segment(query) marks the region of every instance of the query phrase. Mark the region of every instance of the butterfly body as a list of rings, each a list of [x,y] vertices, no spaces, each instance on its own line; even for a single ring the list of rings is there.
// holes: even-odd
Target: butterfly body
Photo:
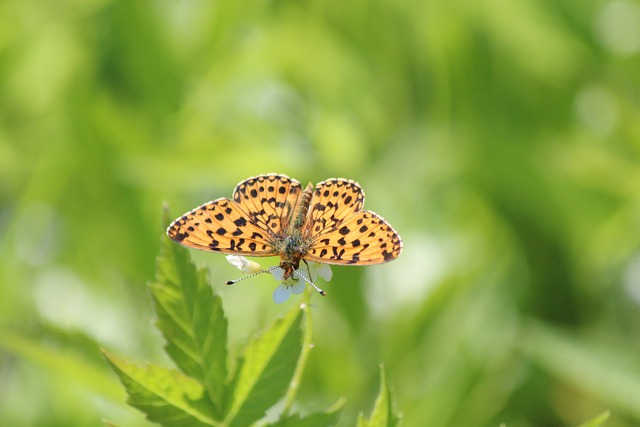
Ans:
[[[380,264],[398,257],[402,249],[402,243],[397,233],[383,218],[373,212],[361,209],[364,203],[364,193],[356,182],[344,179],[329,179],[314,186],[310,183],[303,191],[299,182],[284,175],[268,174],[250,178],[237,185],[232,199],[222,198],[209,202],[176,219],[167,229],[168,236],[183,246],[209,251],[252,256],[279,256],[285,279],[289,278],[300,266],[301,260],[340,265],[365,265]]]
[[[299,198],[296,205],[291,211],[291,217],[283,220],[283,232],[273,237],[271,243],[276,253],[280,255],[280,266],[284,271],[284,279],[290,278],[294,271],[299,268],[300,261],[309,250],[313,241],[307,226],[305,227],[313,185],[309,184]]]

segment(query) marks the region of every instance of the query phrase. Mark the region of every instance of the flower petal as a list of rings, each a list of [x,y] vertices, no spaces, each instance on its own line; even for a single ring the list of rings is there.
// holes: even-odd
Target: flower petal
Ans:
[[[311,281],[315,283],[317,280],[316,263],[308,263],[308,274],[305,274],[306,277],[310,276]],[[305,268],[305,273],[307,273],[307,271]]]
[[[294,285],[289,287],[290,292],[295,295],[302,293],[306,288],[306,283],[301,280],[300,280]]]
[[[284,269],[281,268],[281,267],[278,267],[271,269],[270,272],[274,278],[278,281],[283,281],[284,279]]]
[[[229,263],[243,272],[249,274],[257,272],[261,270],[261,268],[259,264],[253,261],[248,261],[245,257],[232,255],[227,255],[226,258]]]
[[[326,281],[330,281],[332,277],[332,272],[331,267],[327,264],[315,264],[317,265],[316,269],[316,273],[323,279]]]
[[[231,265],[241,270],[242,270],[243,267],[246,260],[244,257],[233,255],[227,255],[225,258]]]
[[[300,277],[304,280],[310,280],[308,272],[304,269],[300,268],[300,269],[294,271],[294,276],[296,275]]]
[[[288,300],[288,299],[290,295],[290,290],[283,284],[281,284],[274,290],[273,295],[273,300],[278,304]]]

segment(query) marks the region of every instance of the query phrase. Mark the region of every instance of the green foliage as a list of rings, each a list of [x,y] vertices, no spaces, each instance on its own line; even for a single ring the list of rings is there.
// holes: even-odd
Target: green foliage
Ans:
[[[265,332],[250,339],[234,365],[236,369],[230,376],[227,369],[227,321],[223,311],[221,298],[213,293],[206,279],[206,271],[198,268],[190,261],[188,252],[165,236],[162,240],[161,253],[157,260],[156,279],[149,287],[158,320],[156,324],[166,341],[165,350],[180,370],[171,370],[150,364],[142,366],[130,363],[104,350],[105,356],[127,390],[129,404],[144,412],[149,420],[165,426],[248,426],[264,417],[267,410],[285,396],[292,382],[297,390],[299,379],[292,380],[297,368],[301,369],[305,359],[300,357],[303,343],[302,325],[303,313],[309,306],[298,307],[294,305],[284,317],[274,322]],[[305,416],[283,413],[278,421],[270,425],[276,426],[301,425],[310,427],[335,425],[341,410],[340,405],[325,412],[309,414]]]
[[[338,418],[335,413],[313,413],[302,418],[298,415],[289,416],[274,423],[269,425],[269,427],[322,427],[336,425]]]
[[[154,365],[139,366],[125,361],[105,351],[105,356],[125,387],[129,396],[128,403],[146,413],[149,420],[167,426],[190,426],[199,427],[209,425],[216,425],[215,420],[211,418],[202,399],[204,390],[202,385],[195,380],[177,371],[165,369]]]
[[[380,366],[380,391],[369,419],[368,421],[361,412],[358,419],[357,427],[395,427],[399,425],[400,417],[395,407],[395,401],[393,397],[392,391],[387,381],[385,370],[383,365]]]
[[[608,420],[610,415],[609,411],[605,411],[605,412],[594,418],[580,425],[579,427],[600,427],[604,426],[606,421]]]
[[[562,378],[570,384],[574,384],[582,389],[591,393],[614,407],[623,408],[629,413],[640,417],[639,397],[640,393],[640,372],[634,369],[635,359],[624,357],[624,350],[611,345],[607,348],[598,348],[580,343],[560,332],[551,330],[543,325],[533,323],[529,328],[530,339],[526,346],[523,350],[529,354],[531,359],[549,372],[553,372],[558,378]],[[608,418],[608,413],[601,417]]]
[[[212,295],[211,289],[206,280],[206,270],[202,269],[197,270],[190,262],[188,253],[180,248],[165,237],[162,241],[161,253],[156,262],[156,280],[149,285],[150,294],[154,302],[157,324],[166,341],[165,349],[182,372],[204,385],[208,398],[212,405],[214,418],[221,419],[225,410],[224,406],[225,398],[223,392],[227,375],[227,322],[222,309],[221,297]]]
[[[229,410],[225,419],[231,426],[238,426],[249,425],[254,421],[262,417],[264,412],[284,395],[295,370],[296,364],[301,348],[301,335],[300,331],[302,310],[294,306],[291,312],[283,319],[277,321],[262,335],[250,341],[239,362],[237,371],[234,377]]]
[[[340,395],[348,398],[337,426],[352,427],[362,407],[367,416],[379,387],[379,362],[391,373],[403,427],[575,426],[609,409],[608,427],[640,426],[640,251],[640,102],[640,17],[637,0],[548,1],[524,0],[466,2],[443,0],[168,1],[164,0],[5,0],[0,2],[0,424],[15,427],[74,427],[99,425],[103,416],[120,427],[149,426],[142,413],[122,404],[126,394],[99,349],[167,367],[166,353],[182,362],[170,366],[201,385],[207,409],[183,396],[194,409],[213,419],[231,409],[236,376],[244,363],[263,364],[254,358],[244,362],[242,349],[258,329],[267,333],[275,318],[287,318],[289,305],[272,303],[273,280],[262,276],[227,288],[223,282],[236,276],[221,256],[198,252],[191,257],[217,273],[211,284],[224,303],[224,322],[215,296],[201,300],[192,296],[206,291],[197,272],[166,271],[171,281],[190,276],[191,301],[170,285],[149,297],[162,222],[158,207],[169,201],[178,215],[217,197],[229,197],[237,182],[260,173],[281,172],[306,183],[337,176],[357,180],[366,191],[365,207],[383,215],[404,238],[403,256],[384,266],[336,268],[325,298],[314,297],[312,310],[302,313],[304,327],[299,359],[305,361],[300,383],[291,385],[262,422],[271,423],[281,404],[283,420],[323,413]],[[154,309],[164,332],[165,353],[148,321]],[[260,396],[239,388],[245,399],[261,401]],[[208,336],[227,343],[211,349]],[[313,312],[313,342],[306,336]],[[210,367],[199,369],[202,358],[212,358]]]

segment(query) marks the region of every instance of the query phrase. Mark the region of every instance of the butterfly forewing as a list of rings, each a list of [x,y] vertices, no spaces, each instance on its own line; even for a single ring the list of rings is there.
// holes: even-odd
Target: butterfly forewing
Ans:
[[[390,225],[381,217],[373,212],[364,210],[342,219],[338,227],[329,231],[323,231],[317,237],[308,252],[303,258],[310,261],[332,264],[355,265],[370,265],[383,263],[397,258],[402,251],[402,243],[400,237]]]
[[[287,227],[302,190],[299,182],[284,175],[270,174],[250,178],[237,185],[232,198],[248,213],[251,220],[269,230],[273,236],[281,236]]]
[[[343,221],[355,213],[361,210],[364,202],[364,193],[358,184],[354,181],[342,179],[329,179],[316,185],[310,205],[309,219],[311,226],[311,232],[314,237],[329,233],[338,228]]]
[[[203,205],[175,220],[167,229],[167,233],[170,238],[184,246],[208,251],[255,256],[270,256],[275,255],[271,242],[270,232],[260,224],[252,221],[240,205],[232,200],[221,198]]]

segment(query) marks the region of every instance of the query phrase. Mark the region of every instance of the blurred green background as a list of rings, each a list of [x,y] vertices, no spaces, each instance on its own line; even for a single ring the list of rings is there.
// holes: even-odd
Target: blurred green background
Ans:
[[[383,215],[404,238],[404,252],[398,260],[378,267],[334,267],[334,280],[323,285],[329,296],[314,299],[315,346],[301,391],[299,411],[320,410],[344,396],[348,401],[340,425],[353,425],[358,411],[369,411],[378,389],[378,363],[384,361],[406,426],[574,426],[610,408],[608,427],[640,426],[640,2],[631,0],[347,1],[68,0],[64,1],[3,0],[0,7],[0,424],[8,426],[96,426],[105,418],[124,426],[148,426],[141,415],[126,405],[124,392],[98,351],[102,346],[129,358],[167,364],[146,291],[163,231],[162,204],[168,202],[173,217],[217,197],[230,196],[237,182],[260,173],[283,172],[305,184],[336,176],[357,180],[367,193],[366,207]],[[223,281],[241,275],[216,254],[192,253],[196,262],[210,266],[214,289],[223,295],[235,348],[296,301],[275,305],[270,296],[277,283],[265,276],[225,288]]]

